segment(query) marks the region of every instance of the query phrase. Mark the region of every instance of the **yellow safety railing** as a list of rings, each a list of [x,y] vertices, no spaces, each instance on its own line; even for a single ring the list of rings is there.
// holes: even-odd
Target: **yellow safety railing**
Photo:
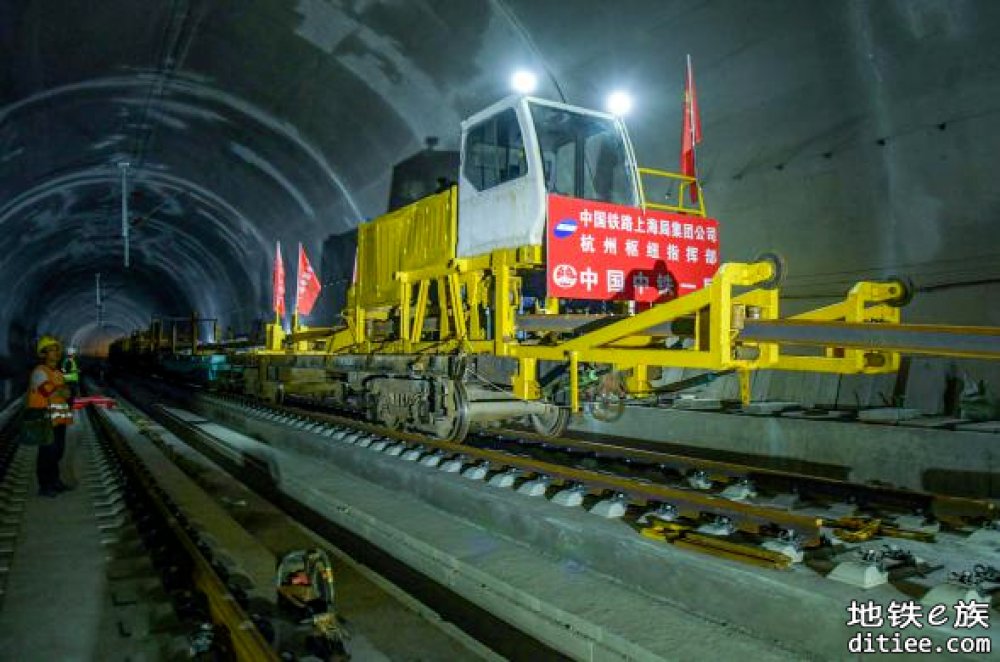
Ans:
[[[696,178],[689,176],[656,169],[639,167],[639,190],[642,208],[694,215],[702,217],[706,216],[703,191],[698,187],[698,203],[686,204],[685,201],[691,186],[697,186]],[[644,180],[644,176],[655,177],[670,180],[677,184],[677,204],[672,205],[664,203],[650,202],[647,198]]]

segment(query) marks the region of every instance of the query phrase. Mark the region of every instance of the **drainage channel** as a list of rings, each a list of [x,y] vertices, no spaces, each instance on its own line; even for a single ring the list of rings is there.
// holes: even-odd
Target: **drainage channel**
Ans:
[[[508,659],[569,659],[557,651],[525,633],[481,607],[457,594],[447,586],[428,577],[352,531],[331,521],[328,517],[278,488],[267,466],[243,463],[246,458],[234,457],[220,448],[210,437],[170,416],[165,416],[163,410],[153,405],[163,400],[133,384],[124,394],[129,402],[185,443],[227,471],[257,496],[283,511],[300,524],[417,601],[440,619],[493,653]]]

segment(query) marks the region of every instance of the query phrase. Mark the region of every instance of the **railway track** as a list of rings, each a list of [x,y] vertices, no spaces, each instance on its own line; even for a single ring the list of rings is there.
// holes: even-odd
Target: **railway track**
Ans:
[[[267,640],[266,632],[273,632],[273,627],[262,615],[249,613],[250,605],[245,592],[228,580],[228,573],[198,529],[183,510],[159,483],[153,469],[133,450],[104,413],[89,406],[84,415],[98,434],[108,465],[105,473],[106,489],[121,490],[130,517],[146,536],[146,545],[153,550],[167,549],[162,553],[165,577],[169,579],[170,563],[189,572],[192,592],[200,601],[200,606],[193,610],[207,623],[202,625],[203,636],[192,635],[192,651],[253,661],[278,660],[279,656]]]
[[[197,656],[201,659],[264,661],[280,659],[265,636],[271,622],[247,601],[247,593],[230,578],[209,532],[194,522],[143,458],[136,454],[110,424],[105,411],[89,406],[78,413],[69,440],[72,446],[62,473],[77,489],[59,497],[56,519],[47,523],[38,519],[41,513],[51,517],[55,510],[40,510],[30,495],[28,478],[34,449],[19,445],[16,411],[0,422],[0,480],[0,499],[5,515],[4,539],[8,545],[0,578],[0,598],[10,585],[19,602],[6,605],[8,610],[38,609],[39,602],[24,599],[25,588],[39,585],[37,555],[40,548],[45,564],[56,566],[42,574],[58,612],[36,614],[38,623],[51,622],[83,639],[85,644],[48,648],[40,638],[61,636],[43,628],[11,635],[10,621],[5,629],[5,659],[22,659],[32,649],[34,660],[58,650],[60,659],[77,659],[76,653],[89,653],[88,659],[177,659]],[[61,549],[64,545],[78,547],[71,557],[51,557],[43,548]],[[302,648],[287,650],[299,656],[308,652]]]
[[[512,659],[565,659],[559,653],[454,592],[449,587],[423,575],[356,533],[333,521],[297,495],[288,493],[277,486],[267,466],[248,461],[248,456],[237,457],[196,426],[153,404],[147,393],[134,391],[131,384],[118,390],[126,415],[137,418],[143,426],[158,424],[181,440],[196,453],[209,458],[252,492],[255,509],[240,523],[257,537],[258,531],[274,554],[286,552],[294,540],[304,547],[312,537],[303,533],[302,527],[365,566],[382,581],[400,587],[406,596],[403,605],[420,603],[427,616],[395,615],[394,627],[401,629],[393,642],[369,642],[361,646],[361,654],[375,652],[374,645],[403,657],[412,655],[436,657],[442,655],[463,659],[439,641],[450,637],[462,640],[452,647],[461,650],[492,650]],[[148,438],[206,489],[216,493],[224,481],[213,473],[204,471],[186,455],[179,455],[153,433]],[[379,633],[384,626],[379,619],[391,617],[390,608],[370,604],[377,599],[369,595],[344,597],[348,604],[353,598],[364,603],[363,609],[376,609],[375,624],[371,615],[352,613],[352,622]],[[410,621],[422,619],[443,620],[457,627],[444,629],[430,640]],[[283,513],[282,524],[276,525],[273,517],[261,517],[262,511]],[[365,579],[346,579],[354,591],[361,592],[357,584]],[[353,570],[341,567],[338,573],[349,575]]]
[[[609,517],[621,517],[646,536],[705,553],[767,567],[782,568],[834,543],[860,543],[892,537],[932,543],[939,528],[963,534],[995,518],[996,505],[989,501],[946,496],[879,485],[867,485],[806,474],[705,459],[582,439],[547,439],[530,432],[506,429],[472,435],[461,445],[389,429],[339,414],[291,405],[265,405],[240,398],[213,394],[205,396],[241,409],[243,413],[322,434],[338,442],[358,445],[533,495],[546,495],[562,505],[581,505]]]
[[[536,448],[548,452],[568,452],[580,458],[590,458],[596,461],[629,465],[634,472],[639,466],[670,478],[682,477],[694,486],[709,490],[740,486],[734,493],[765,493],[773,496],[796,495],[799,501],[831,505],[844,502],[855,505],[858,510],[869,510],[878,514],[925,515],[958,528],[968,522],[991,520],[997,516],[997,506],[992,501],[936,494],[876,484],[859,483],[802,473],[631,447],[624,438],[614,443],[567,437],[552,439],[528,431],[503,429],[490,436],[481,435],[472,443],[483,443],[484,437],[499,446],[515,445],[524,448]]]
[[[571,437],[550,438],[527,430],[504,428],[472,435],[461,448],[471,447],[535,454],[548,457],[563,456],[563,461],[577,464],[590,460],[600,465],[617,465],[628,474],[641,474],[647,479],[674,480],[681,478],[694,488],[704,491],[725,491],[726,487],[740,486],[733,494],[765,494],[778,498],[794,495],[800,502],[824,506],[846,504],[878,514],[924,515],[957,528],[969,523],[980,523],[998,517],[997,504],[991,500],[951,496],[900,488],[888,485],[854,482],[799,472],[710,459],[631,446],[628,439],[613,437],[613,442]],[[293,406],[272,406],[278,410],[284,409],[295,415],[325,416],[324,412]]]

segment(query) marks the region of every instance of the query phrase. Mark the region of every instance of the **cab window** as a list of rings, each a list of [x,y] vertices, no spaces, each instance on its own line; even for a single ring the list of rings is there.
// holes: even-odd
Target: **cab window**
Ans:
[[[465,161],[463,169],[464,175],[478,191],[484,191],[527,174],[527,164],[523,136],[514,109],[508,109],[472,127],[467,133]]]
[[[540,147],[547,192],[578,198],[616,204],[636,206],[635,189],[623,136],[617,124],[610,119],[532,103],[532,115]]]

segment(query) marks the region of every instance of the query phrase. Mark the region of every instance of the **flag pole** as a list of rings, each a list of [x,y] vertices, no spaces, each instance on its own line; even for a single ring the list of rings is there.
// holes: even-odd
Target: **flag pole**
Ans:
[[[273,266],[274,273],[272,276],[272,304],[274,307],[275,324],[280,327],[281,325],[281,319],[277,305],[273,305],[276,303],[277,293],[275,290],[275,278],[274,276],[277,272],[277,267],[280,256],[280,240],[276,242],[276,251]]]
[[[300,241],[298,244],[298,250],[296,272],[296,287],[295,302],[293,311],[292,332],[295,333],[298,331],[299,319],[299,313],[298,309],[299,301],[299,285],[301,277],[299,270],[301,266],[302,245]]]
[[[700,186],[700,179],[698,167],[697,148],[697,128],[695,123],[696,119],[695,111],[696,99],[693,77],[693,69],[691,56],[687,53],[687,64],[688,86],[691,96],[688,110],[690,118],[691,146],[694,165],[694,175],[695,179],[694,186],[699,200],[699,204],[703,213],[707,213],[704,199],[703,192]]]

